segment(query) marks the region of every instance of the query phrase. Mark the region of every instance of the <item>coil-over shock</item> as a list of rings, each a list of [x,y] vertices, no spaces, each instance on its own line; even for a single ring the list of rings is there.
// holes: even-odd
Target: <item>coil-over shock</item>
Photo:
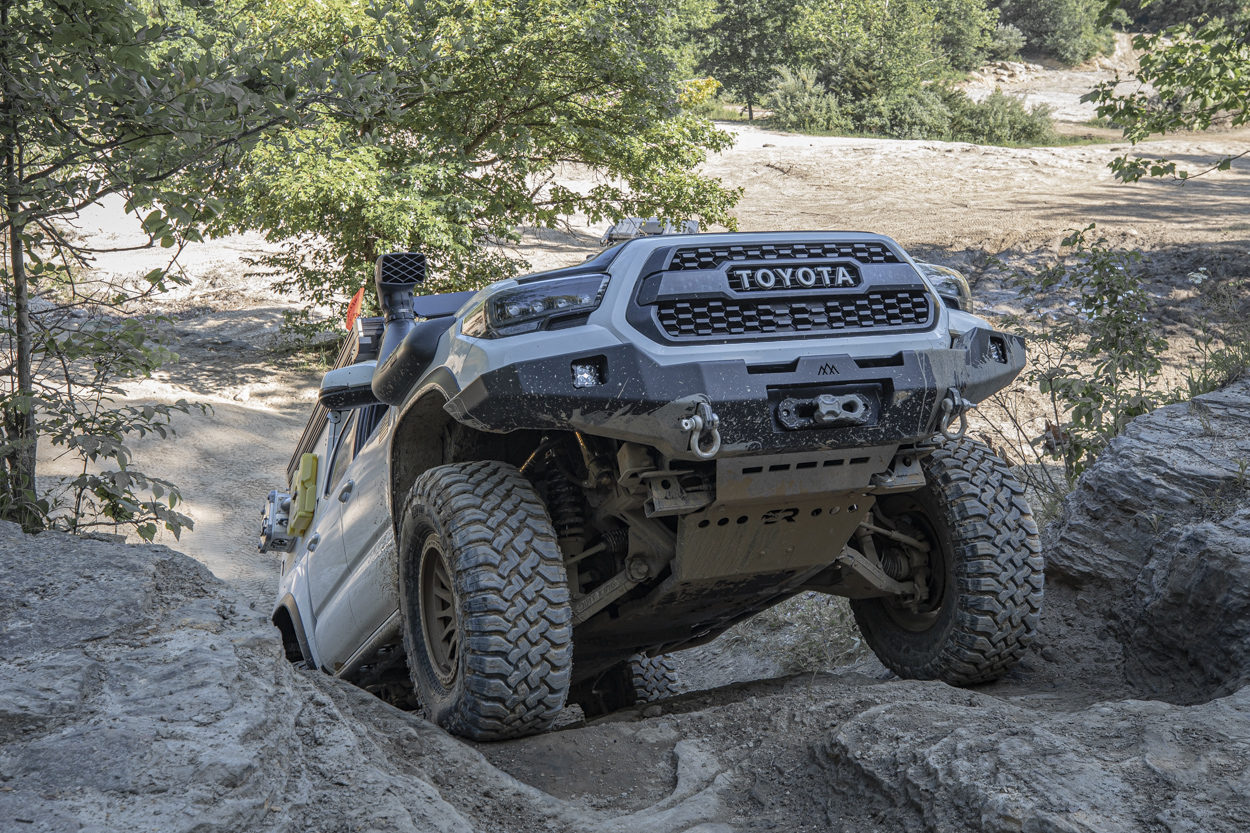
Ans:
[[[554,448],[548,452],[546,479],[548,508],[551,515],[561,553],[566,561],[578,555],[584,550],[586,540],[583,501],[575,486],[566,475],[556,458],[557,452]]]

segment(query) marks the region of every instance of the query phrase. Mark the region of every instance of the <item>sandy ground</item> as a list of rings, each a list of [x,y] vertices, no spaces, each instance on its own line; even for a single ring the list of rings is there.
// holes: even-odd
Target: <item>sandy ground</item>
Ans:
[[[727,124],[736,135],[735,147],[709,160],[704,170],[744,192],[736,213],[740,229],[857,229],[891,234],[913,253],[966,269],[975,283],[988,255],[1025,256],[1052,251],[1066,230],[1096,222],[1112,239],[1164,254],[1206,247],[1242,254],[1250,250],[1250,165],[1243,164],[1186,184],[1151,182],[1128,186],[1116,183],[1106,165],[1128,147],[1121,144],[1014,149],[956,143],[811,137]],[[133,443],[136,465],[180,484],[196,527],[177,542],[163,538],[240,586],[259,607],[269,604],[277,581],[277,561],[254,550],[261,502],[269,489],[284,486],[286,464],[311,408],[319,376],[308,368],[276,360],[270,351],[283,311],[299,306],[299,298],[277,295],[263,278],[250,277],[244,259],[272,248],[259,236],[245,234],[189,247],[178,259],[190,284],[162,299],[158,307],[179,319],[169,332],[183,360],[129,391],[135,400],[174,401],[181,398],[212,405],[211,415],[176,418],[177,439],[167,442],[143,440]],[[576,223],[567,230],[527,230],[517,252],[539,269],[576,262],[595,250],[604,227]],[[1200,169],[1209,160],[1244,148],[1250,132],[1173,138],[1143,146],[1145,152],[1171,155]],[[135,240],[135,222],[108,202],[82,217],[80,234],[97,242],[124,243]],[[97,268],[120,276],[137,275],[162,264],[169,253],[158,251],[102,256]],[[1021,85],[1069,94],[1109,74],[1104,69],[1084,73],[1060,72]],[[1159,287],[1160,296],[1193,304],[1195,292],[1183,293],[1183,266]],[[1010,308],[1012,293],[989,281],[988,316]],[[576,171],[567,171],[569,184],[592,184]],[[729,667],[710,681],[723,683],[738,675]],[[64,471],[49,455],[45,475]]]
[[[1030,109],[1044,104],[1060,133],[1079,135],[1083,133],[1113,140],[1120,135],[1118,131],[1091,129],[1090,123],[1097,118],[1096,105],[1080,101],[1082,96],[1100,84],[1116,81],[1120,93],[1144,89],[1132,76],[1138,65],[1139,54],[1132,47],[1133,33],[1116,33],[1116,49],[1112,55],[1096,57],[1080,67],[1068,67],[1052,59],[1041,59],[1041,64],[1025,62],[1006,62],[1009,72],[996,72],[993,65],[973,74],[960,86],[973,100],[982,100],[996,89],[1017,97]]]

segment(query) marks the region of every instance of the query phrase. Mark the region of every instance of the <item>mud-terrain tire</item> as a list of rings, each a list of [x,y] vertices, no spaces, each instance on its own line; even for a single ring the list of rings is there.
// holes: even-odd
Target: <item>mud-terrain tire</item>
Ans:
[[[1043,561],[1037,527],[1021,486],[1003,461],[986,446],[966,438],[947,442],[921,462],[928,484],[920,491],[883,498],[879,504],[886,517],[899,519],[924,532],[931,546],[929,586],[931,597],[925,607],[914,613],[892,598],[851,600],[851,608],[864,639],[883,663],[902,678],[944,681],[953,685],[970,685],[994,680],[1006,674],[1020,660],[1037,633],[1043,598]]]
[[[679,691],[678,673],[671,657],[667,654],[654,657],[636,654],[608,671],[595,680],[579,684],[570,695],[570,699],[582,708],[584,715],[589,719],[623,709],[677,695]]]
[[[672,696],[679,694],[679,680],[677,670],[671,656],[667,654],[654,657],[649,657],[639,654],[630,658],[628,665],[631,673],[636,703],[652,702]]]
[[[405,647],[416,693],[428,718],[448,731],[479,740],[497,740],[534,734],[548,729],[565,704],[572,667],[572,624],[565,570],[549,515],[531,484],[515,467],[500,462],[486,461],[441,466],[428,470],[416,480],[403,509],[399,547],[400,596]]]

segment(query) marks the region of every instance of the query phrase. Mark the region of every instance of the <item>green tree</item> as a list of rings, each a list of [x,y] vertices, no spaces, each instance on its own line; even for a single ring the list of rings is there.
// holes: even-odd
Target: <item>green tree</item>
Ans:
[[[1168,2],[1152,2],[1152,0],[1127,0],[1123,4],[1123,9],[1135,24],[1153,27],[1164,27],[1187,23],[1198,24],[1209,18],[1218,17],[1226,18],[1250,11],[1250,3],[1245,0],[1168,0]]]
[[[891,97],[903,91],[915,90],[925,81],[938,77],[950,67],[940,45],[942,29],[938,21],[939,4],[918,0],[813,0],[805,9],[796,26],[794,51],[804,63],[816,66],[821,82],[841,100],[860,100]]]
[[[1113,20],[1099,16],[1104,0],[1001,0],[997,5],[1001,21],[1019,28],[1026,37],[1029,50],[1054,57],[1070,65],[1074,65],[1109,50],[1115,45],[1110,26]]]
[[[987,7],[985,0],[938,0],[935,4],[935,22],[938,32],[938,44],[952,67],[958,70],[972,70],[981,65],[994,39],[998,17],[997,13]]]
[[[717,0],[677,0],[674,6],[671,41],[671,46],[675,69],[675,75],[678,79],[687,80],[700,75],[699,63],[703,56],[704,48],[700,34],[716,20]]]
[[[332,89],[323,67],[235,44],[248,40],[244,30],[218,41],[157,23],[123,0],[0,0],[0,168],[3,172],[0,232],[5,242],[0,340],[5,382],[0,397],[0,516],[34,530],[50,523],[81,529],[85,514],[99,513],[111,524],[131,524],[150,539],[161,523],[176,534],[189,520],[175,510],[179,497],[173,485],[133,470],[124,441],[127,436],[166,432],[172,410],[189,410],[189,404],[114,407],[119,381],[150,373],[171,355],[147,339],[148,323],[132,317],[137,304],[176,280],[168,269],[145,275],[142,288],[97,280],[81,272],[95,252],[76,244],[64,225],[82,209],[114,194],[123,197],[128,211],[148,210],[142,222],[151,244],[173,248],[198,237],[198,229],[216,210],[215,203],[176,186],[178,175],[192,170],[209,179],[229,167],[231,158],[262,135],[296,118],[321,98],[301,94],[299,85],[323,75],[316,89]],[[65,502],[36,487],[37,447],[41,434],[83,461],[82,475],[64,485]],[[351,94],[356,84],[349,77],[333,87],[337,97]]]
[[[809,68],[801,68],[793,71],[782,66],[764,102],[773,112],[768,121],[769,126],[781,130],[810,133],[849,130],[852,126],[850,120],[840,112],[836,97],[826,92],[816,80],[815,71]]]
[[[1133,47],[1144,51],[1135,77],[1144,87],[1127,93],[1117,92],[1115,81],[1102,84],[1081,99],[1098,104],[1098,115],[1123,126],[1125,137],[1135,145],[1151,136],[1184,130],[1205,130],[1219,121],[1233,128],[1250,122],[1250,15],[1240,15],[1231,19],[1213,18],[1197,26],[1186,22],[1155,34],[1136,36]],[[1146,177],[1169,177],[1183,180],[1213,170],[1228,170],[1236,159],[1249,154],[1250,150],[1213,159],[1197,175],[1179,167],[1174,159],[1125,155],[1112,162],[1112,169],[1121,181],[1134,182]],[[1113,14],[1119,2],[1107,3],[1104,15]]]
[[[698,65],[699,71],[709,73],[724,85],[725,89],[747,105],[749,120],[753,120],[755,108],[772,85],[777,67],[788,62],[787,48],[798,9],[797,0],[718,0],[715,21],[700,33],[705,53]]]
[[[574,214],[599,219],[637,215],[733,224],[729,212],[739,193],[695,172],[708,152],[728,147],[730,138],[703,119],[681,112],[681,86],[675,82],[667,44],[673,22],[662,9],[629,0],[486,0],[467,5],[432,0],[399,16],[374,16],[358,3],[274,5],[262,10],[290,43],[315,53],[330,49],[345,30],[372,44],[351,67],[356,74],[375,78],[386,108],[366,118],[330,115],[314,125],[254,148],[231,177],[205,182],[227,205],[214,230],[259,229],[287,248],[262,262],[316,303],[332,303],[370,281],[375,257],[389,250],[422,250],[431,256],[433,278],[426,290],[441,291],[472,287],[513,274],[523,265],[504,251],[523,226],[555,227]],[[595,172],[599,182],[586,192],[561,185],[560,171],[573,164]]]

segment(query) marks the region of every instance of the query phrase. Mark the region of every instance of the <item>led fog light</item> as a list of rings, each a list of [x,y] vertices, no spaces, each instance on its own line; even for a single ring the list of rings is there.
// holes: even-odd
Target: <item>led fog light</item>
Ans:
[[[573,379],[574,388],[588,388],[603,384],[604,378],[604,363],[602,359],[592,359],[588,360],[580,360],[572,363],[571,367]]]
[[[989,354],[991,359],[999,363],[1006,364],[1008,360],[1005,343],[1002,338],[995,337],[991,337],[989,341]]]

